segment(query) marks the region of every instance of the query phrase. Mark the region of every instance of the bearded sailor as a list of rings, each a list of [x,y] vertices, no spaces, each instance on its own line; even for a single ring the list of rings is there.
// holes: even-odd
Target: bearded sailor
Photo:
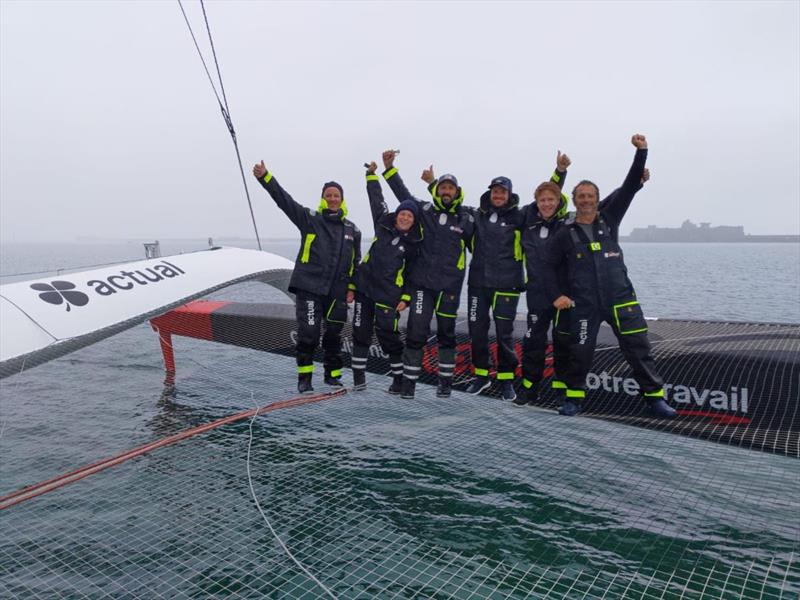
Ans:
[[[423,236],[418,255],[407,275],[408,292],[402,299],[400,310],[410,307],[407,329],[406,347],[403,356],[404,370],[401,397],[409,399],[414,397],[416,384],[422,369],[423,349],[428,340],[431,321],[435,314],[437,322],[438,360],[439,378],[436,395],[442,398],[450,397],[455,363],[456,347],[455,326],[465,272],[467,243],[472,235],[475,220],[462,206],[464,195],[455,176],[448,174],[429,184],[434,201],[428,202],[415,198],[407,188],[394,164],[396,154],[392,149],[383,153],[384,171],[383,175],[399,202],[409,200],[417,204]],[[423,179],[427,181],[432,178],[432,167],[423,173]]]

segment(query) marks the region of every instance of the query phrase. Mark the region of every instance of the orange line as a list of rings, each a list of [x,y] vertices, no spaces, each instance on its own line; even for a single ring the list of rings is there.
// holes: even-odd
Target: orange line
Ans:
[[[167,446],[215,428],[260,414],[286,408],[308,404],[340,396],[346,393],[346,388],[333,392],[328,392],[311,396],[302,396],[280,401],[258,408],[252,409],[201,425],[132,449],[122,453],[85,466],[75,470],[21,489],[4,496],[0,497],[0,511],[96,473],[156,449]]]

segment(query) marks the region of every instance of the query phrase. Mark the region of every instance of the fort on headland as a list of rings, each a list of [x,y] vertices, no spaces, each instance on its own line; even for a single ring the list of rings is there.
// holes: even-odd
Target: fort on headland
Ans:
[[[781,243],[800,243],[800,235],[757,235],[745,234],[743,226],[712,226],[707,222],[702,222],[698,225],[687,219],[678,228],[659,227],[655,225],[650,225],[645,228],[634,228],[629,236],[622,237],[621,241],[634,242],[709,242],[746,243],[755,242],[762,243],[766,242]]]

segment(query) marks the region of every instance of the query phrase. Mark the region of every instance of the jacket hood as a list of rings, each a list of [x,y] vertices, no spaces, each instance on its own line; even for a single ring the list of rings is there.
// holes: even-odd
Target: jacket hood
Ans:
[[[444,205],[441,198],[438,194],[438,182],[434,182],[429,185],[429,190],[433,198],[433,200],[436,210],[443,211],[455,212],[458,206],[462,204],[464,200],[464,196],[463,189],[458,185],[456,195],[449,207]]]
[[[344,198],[342,198],[341,206],[338,212],[341,212],[340,218],[344,219],[348,213],[346,202]],[[322,198],[316,212],[322,214],[324,210],[329,210],[327,201],[323,198]]]
[[[508,202],[503,207],[497,208],[493,207],[490,200],[491,196],[491,190],[482,193],[480,200],[480,211],[486,212],[493,210],[499,212],[503,212],[519,206],[519,196],[515,193],[511,193]]]

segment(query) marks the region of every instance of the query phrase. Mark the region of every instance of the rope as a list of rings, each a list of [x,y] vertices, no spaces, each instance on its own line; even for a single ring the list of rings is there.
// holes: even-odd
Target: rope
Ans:
[[[115,456],[110,457],[75,470],[24,488],[0,497],[0,511],[22,502],[64,486],[111,467],[122,463],[156,449],[170,445],[221,426],[248,418],[257,414],[322,401],[343,395],[347,393],[346,389],[336,391],[322,393],[311,396],[299,396],[286,400],[274,402],[262,407],[252,409],[213,421],[200,426],[184,430],[178,433],[132,449]]]
[[[219,106],[233,143],[247,200],[249,210],[259,250],[262,248],[249,192],[242,162],[236,134],[232,120],[225,92],[221,73],[216,54],[203,0],[200,1],[201,6],[213,56],[222,95],[221,99],[200,48],[181,1],[177,0],[187,26]]]
[[[336,596],[315,576],[303,565],[297,559],[280,537],[273,527],[261,506],[258,500],[254,487],[251,474],[251,450],[253,438],[253,424],[255,420],[259,415],[259,410],[257,407],[249,423],[249,436],[247,449],[246,468],[249,488],[257,509],[272,534],[289,558],[311,579],[332,598],[336,600]]]

